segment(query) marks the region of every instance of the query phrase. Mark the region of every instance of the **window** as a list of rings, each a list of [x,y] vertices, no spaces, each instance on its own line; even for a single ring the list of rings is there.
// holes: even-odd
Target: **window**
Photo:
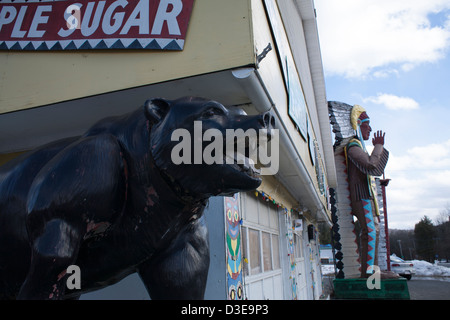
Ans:
[[[262,243],[263,251],[264,267],[264,271],[269,271],[273,270],[272,263],[272,256],[271,243],[270,234],[266,232],[262,232]]]
[[[294,233],[294,238],[295,256],[297,258],[303,258],[303,254],[302,241],[301,237],[298,234]]]
[[[271,201],[264,201],[252,192],[247,193],[241,193],[241,210],[243,221],[241,228],[241,246],[243,254],[243,265],[242,273],[244,278],[245,288],[245,296],[249,299],[283,299],[283,288],[284,284],[281,265],[280,248],[283,244],[280,238],[280,232],[279,227],[281,218],[277,206]]]
[[[252,276],[281,269],[280,254],[278,208],[269,201],[264,201],[260,198],[254,196],[253,193],[247,193],[241,197],[242,201],[242,209],[243,225],[241,231],[242,246],[244,261],[243,270],[243,274]]]
[[[244,275],[255,275],[263,272],[267,272],[279,269],[281,268],[279,252],[279,236],[269,232],[258,230],[252,228],[242,227],[241,236],[242,240],[243,256],[247,259],[247,263],[244,263]]]
[[[260,255],[261,257],[260,250],[260,238],[259,233],[257,230],[249,229],[248,232],[249,241],[248,243],[250,256],[249,264],[250,262],[250,268],[251,274],[256,274],[261,272],[261,264]]]
[[[273,261],[273,268],[274,270],[282,268],[281,267],[280,263],[279,244],[279,236],[277,235],[272,234],[271,239],[272,237],[272,243]]]

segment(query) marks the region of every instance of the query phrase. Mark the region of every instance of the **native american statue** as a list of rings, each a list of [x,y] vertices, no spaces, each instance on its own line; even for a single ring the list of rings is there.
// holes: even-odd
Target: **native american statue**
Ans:
[[[369,140],[371,131],[370,120],[364,108],[358,105],[352,106],[344,103],[332,101],[328,103],[330,119],[335,135],[335,143],[334,147],[337,166],[338,174],[342,178],[338,182],[341,195],[338,200],[341,204],[340,211],[347,211],[342,219],[349,221],[349,212],[356,217],[360,225],[359,252],[360,276],[367,277],[375,271],[374,266],[378,265],[379,223],[379,210],[377,200],[374,177],[382,175],[388,160],[389,153],[384,147],[385,133],[377,130],[372,140],[374,147],[370,155],[366,149],[364,141]],[[342,233],[349,230],[341,230],[341,238],[345,241],[345,237]],[[355,270],[351,273],[349,268],[346,273],[355,275]],[[344,255],[352,250],[347,249]],[[347,247],[351,245],[347,242]]]

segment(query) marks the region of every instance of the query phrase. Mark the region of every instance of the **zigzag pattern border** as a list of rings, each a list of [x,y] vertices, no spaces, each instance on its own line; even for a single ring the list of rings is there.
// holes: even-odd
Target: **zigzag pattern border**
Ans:
[[[37,51],[70,50],[115,49],[136,49],[159,50],[183,50],[184,44],[184,40],[176,39],[155,38],[135,39],[124,39],[110,38],[108,39],[85,39],[71,40],[49,41],[0,41],[0,50],[14,50]]]
[[[335,267],[336,265],[335,277],[338,279],[345,279],[344,269],[344,265],[342,261],[343,257],[342,249],[342,245],[340,242],[341,237],[339,231],[340,227],[339,226],[337,212],[337,205],[335,189],[333,188],[329,188],[329,192],[331,205],[331,217],[333,224],[331,231],[332,235],[331,240],[335,258]]]
[[[376,233],[373,214],[373,209],[370,200],[366,199],[362,199],[368,233],[368,238],[367,261],[367,273],[373,273],[373,267],[375,259],[376,247]]]

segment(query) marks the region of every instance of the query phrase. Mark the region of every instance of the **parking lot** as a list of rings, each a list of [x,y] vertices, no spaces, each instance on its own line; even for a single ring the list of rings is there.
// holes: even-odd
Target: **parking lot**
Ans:
[[[408,287],[410,295],[410,300],[450,300],[450,279],[429,278],[413,277],[408,283]]]

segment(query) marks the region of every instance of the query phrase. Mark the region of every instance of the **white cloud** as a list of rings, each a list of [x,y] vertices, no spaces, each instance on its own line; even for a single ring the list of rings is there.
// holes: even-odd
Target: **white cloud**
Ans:
[[[429,19],[429,15],[450,10],[450,1],[446,0],[364,0],[343,0],[337,1],[315,0],[324,67],[325,71],[329,74],[337,74],[352,78],[359,78],[368,76],[381,77],[400,71],[407,71],[422,63],[437,61],[445,56],[446,51],[450,46],[450,15],[442,25],[432,25]]]
[[[376,78],[386,78],[392,75],[398,76],[399,75],[399,71],[397,69],[385,68],[387,69],[378,70],[373,72],[372,75]],[[403,70],[406,71],[408,70]]]
[[[400,97],[395,95],[378,93],[376,97],[372,97],[364,98],[363,100],[365,103],[370,102],[377,104],[382,105],[391,110],[413,110],[419,108],[419,103],[413,99],[408,97]]]
[[[418,146],[410,148],[405,155],[393,157],[395,160],[394,169],[398,170],[401,168],[412,171],[417,170],[421,171],[434,170],[450,170],[450,140],[440,143],[434,143],[424,146]]]
[[[413,228],[425,214],[433,220],[438,217],[439,213],[448,206],[449,200],[448,193],[450,189],[450,139],[441,143],[434,143],[424,146],[410,148],[406,153],[400,156],[391,153],[390,157],[386,170],[386,177],[392,179],[387,189],[388,218],[390,228]]]

